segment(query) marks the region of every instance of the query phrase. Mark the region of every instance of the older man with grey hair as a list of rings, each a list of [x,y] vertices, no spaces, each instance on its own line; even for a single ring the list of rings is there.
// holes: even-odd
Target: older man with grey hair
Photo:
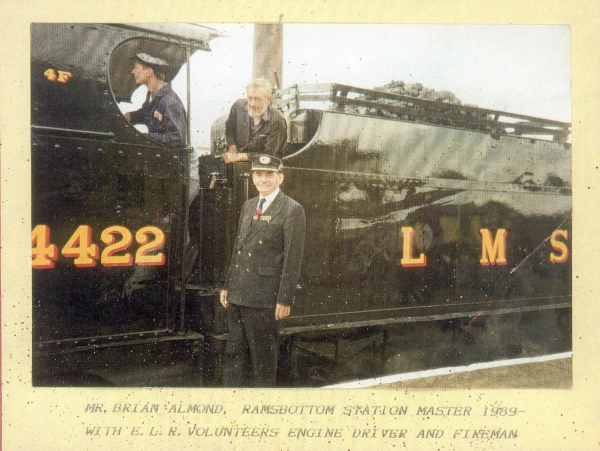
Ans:
[[[232,107],[226,123],[226,137],[229,148],[228,152],[222,155],[223,160],[227,163],[242,161],[249,161],[249,154],[267,154],[281,157],[287,141],[287,127],[284,117],[271,105],[272,99],[272,85],[265,79],[255,79],[246,88],[247,98],[237,100]]]

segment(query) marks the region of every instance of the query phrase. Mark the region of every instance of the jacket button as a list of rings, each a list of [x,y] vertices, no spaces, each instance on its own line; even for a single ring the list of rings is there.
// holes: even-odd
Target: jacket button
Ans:
[[[248,257],[251,257],[251,253],[248,253]]]
[[[249,269],[246,269],[246,272],[249,272]]]
[[[262,245],[264,243],[262,241],[258,241],[260,242],[258,243]]]
[[[241,251],[238,251],[238,254],[241,254]]]
[[[237,268],[240,266],[236,265],[234,266]]]

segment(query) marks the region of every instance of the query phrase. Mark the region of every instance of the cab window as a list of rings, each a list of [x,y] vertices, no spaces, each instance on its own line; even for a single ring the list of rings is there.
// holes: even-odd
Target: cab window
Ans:
[[[120,44],[111,55],[109,69],[110,85],[120,110],[124,117],[144,136],[162,145],[173,147],[185,147],[189,141],[187,135],[188,123],[187,98],[187,77],[185,64],[187,59],[185,48],[166,42],[148,39],[131,39]]]

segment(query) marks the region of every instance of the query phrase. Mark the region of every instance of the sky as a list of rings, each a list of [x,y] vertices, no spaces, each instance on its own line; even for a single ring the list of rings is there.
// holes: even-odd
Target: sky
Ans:
[[[457,25],[283,24],[283,88],[298,83],[340,83],[363,88],[374,88],[398,79],[408,83],[420,83],[437,91],[450,90],[464,103],[516,113],[569,122],[571,117],[570,27],[565,25]],[[210,147],[210,126],[218,117],[226,115],[234,100],[245,96],[245,87],[252,77],[253,24],[204,24],[225,34],[211,41],[211,52],[196,51],[191,60],[191,96],[192,145]],[[173,82],[173,87],[184,98],[185,90],[185,67]],[[143,100],[143,93],[137,96]]]

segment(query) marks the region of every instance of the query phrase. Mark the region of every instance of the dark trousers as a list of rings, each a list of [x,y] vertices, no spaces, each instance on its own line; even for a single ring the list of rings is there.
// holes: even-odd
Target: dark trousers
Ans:
[[[277,344],[278,332],[274,308],[256,308],[229,304],[227,311],[228,337],[225,350],[223,372],[223,384],[227,387],[240,387],[244,386],[267,387],[275,387],[276,377],[278,348]],[[250,375],[250,381],[246,375]]]

